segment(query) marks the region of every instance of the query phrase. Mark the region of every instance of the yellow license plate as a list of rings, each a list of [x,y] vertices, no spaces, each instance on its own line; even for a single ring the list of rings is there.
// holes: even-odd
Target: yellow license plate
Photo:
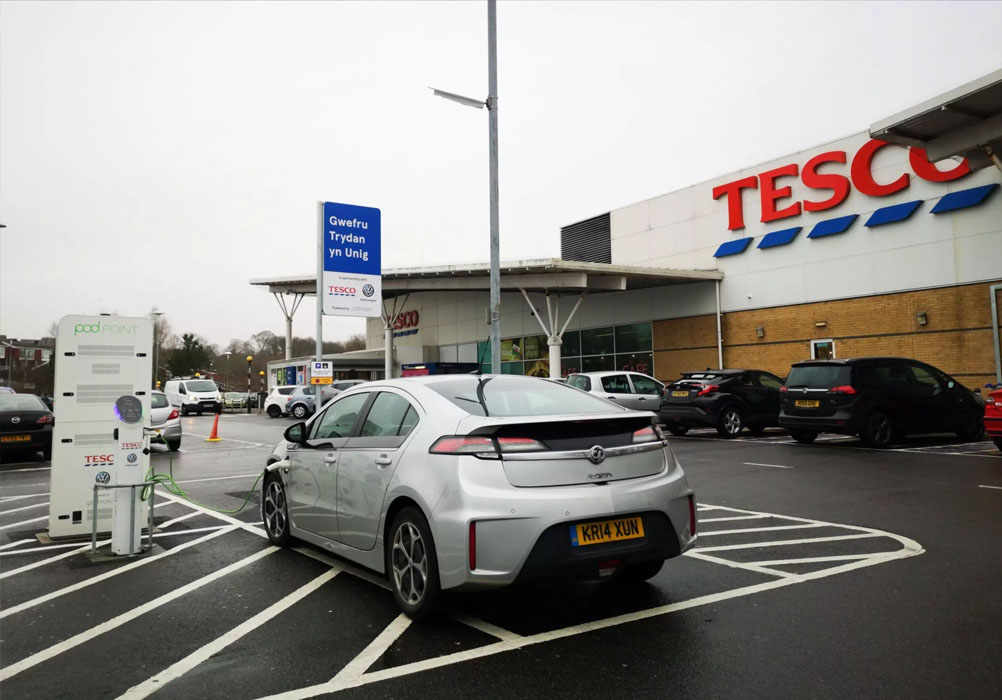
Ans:
[[[795,400],[795,407],[808,408],[818,408],[820,404],[820,400]]]
[[[30,442],[32,436],[28,435],[6,435],[4,436],[0,436],[0,442],[5,442],[9,443],[18,442]]]
[[[675,397],[688,397],[689,393],[688,391],[672,391],[672,396]]]
[[[640,517],[628,518],[573,525],[570,526],[571,546],[582,546],[615,541],[640,538],[644,537],[643,523]]]

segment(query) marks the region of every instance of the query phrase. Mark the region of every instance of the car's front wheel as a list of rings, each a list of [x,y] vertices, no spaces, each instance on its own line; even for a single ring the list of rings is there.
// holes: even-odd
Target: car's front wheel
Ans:
[[[414,620],[425,619],[432,613],[440,587],[436,551],[428,524],[421,512],[413,507],[406,507],[394,518],[386,551],[386,570],[394,597],[401,611]]]
[[[808,444],[813,443],[820,433],[813,431],[792,431],[791,435],[797,443]]]
[[[678,436],[684,436],[689,431],[690,427],[678,424],[673,424],[669,423],[666,427],[673,435]]]
[[[985,430],[983,416],[981,412],[972,412],[965,417],[964,421],[956,433],[959,439],[966,442],[973,442],[980,441],[984,436]]]
[[[281,416],[281,409],[276,405],[273,404],[267,407],[267,415],[272,418],[277,418]]]
[[[896,437],[896,429],[889,415],[879,410],[874,410],[868,414],[864,421],[863,428],[860,434],[860,438],[868,446],[876,448],[887,448]]]
[[[301,420],[306,417],[308,412],[306,406],[302,404],[298,404],[292,408],[292,415],[297,419]]]
[[[724,408],[719,414],[717,422],[717,431],[721,436],[730,438],[735,437],[739,434],[744,426],[744,422],[740,412],[735,406],[730,406]]]
[[[262,514],[266,532],[270,541],[277,546],[286,546],[290,538],[290,533],[286,492],[280,476],[276,474],[268,474],[264,482],[262,501]]]

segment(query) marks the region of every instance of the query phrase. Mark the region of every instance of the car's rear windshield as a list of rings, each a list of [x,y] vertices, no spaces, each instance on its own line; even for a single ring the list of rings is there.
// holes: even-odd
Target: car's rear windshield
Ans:
[[[188,391],[205,392],[213,391],[214,392],[218,390],[214,382],[210,380],[194,380],[185,382],[185,385]]]
[[[717,373],[691,373],[685,375],[675,382],[681,382],[705,384],[719,383],[733,377],[734,375],[721,374]]]
[[[590,377],[582,375],[569,375],[566,382],[569,386],[586,391],[590,391],[591,387],[591,382]]]
[[[48,411],[48,409],[37,396],[28,394],[12,394],[2,393],[0,396],[0,411]]]
[[[793,367],[785,384],[788,389],[801,388],[814,388],[825,389],[849,384],[851,368],[847,365],[837,364],[823,364],[819,365],[802,365]]]
[[[165,408],[169,406],[169,403],[167,398],[164,394],[160,393],[151,393],[151,408]]]
[[[470,414],[477,416],[507,417],[516,416],[541,416],[571,414],[618,413],[621,409],[600,398],[559,383],[539,379],[492,376],[480,378],[471,377],[429,384],[430,388]]]

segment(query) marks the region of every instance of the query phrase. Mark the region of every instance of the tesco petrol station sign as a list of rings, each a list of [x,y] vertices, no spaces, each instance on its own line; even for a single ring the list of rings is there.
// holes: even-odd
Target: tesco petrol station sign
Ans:
[[[958,180],[970,174],[971,170],[966,159],[944,170],[930,161],[924,149],[910,147],[908,164],[897,177],[887,182],[878,182],[873,173],[873,161],[876,154],[885,147],[896,147],[888,142],[872,139],[862,145],[851,157],[845,150],[828,151],[814,156],[804,164],[792,163],[714,187],[712,191],[713,200],[726,200],[728,212],[728,230],[735,231],[745,228],[744,190],[757,190],[760,202],[760,221],[765,224],[799,216],[805,212],[821,212],[835,208],[847,200],[852,189],[870,197],[881,198],[901,192],[909,187],[913,176],[929,182],[944,183]],[[979,205],[999,186],[994,184],[946,194],[932,209],[932,214]],[[903,220],[916,211],[922,202],[920,200],[877,209],[863,225],[870,227]],[[842,233],[850,227],[859,215],[849,215],[818,222],[807,237],[813,238]],[[794,227],[766,234],[759,243],[758,248],[767,248],[791,243],[802,227]],[[713,256],[717,258],[744,252],[751,242],[751,237],[723,242]],[[791,183],[797,178],[808,191],[808,195],[799,200],[793,200]]]

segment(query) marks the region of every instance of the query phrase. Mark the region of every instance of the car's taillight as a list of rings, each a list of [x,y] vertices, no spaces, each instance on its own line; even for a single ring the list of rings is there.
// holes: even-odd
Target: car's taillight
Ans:
[[[788,392],[788,388],[786,386],[782,386],[779,390],[780,393],[786,393]]]
[[[648,426],[638,430],[633,433],[632,440],[633,443],[642,443],[658,441],[662,439],[652,426]]]
[[[719,385],[707,385],[698,392],[696,396],[702,396],[713,393],[719,389]]]
[[[523,452],[542,451],[546,449],[545,445],[537,440],[529,438],[509,437],[498,438],[498,443],[502,453],[509,452]]]
[[[51,414],[47,414],[38,418],[36,422],[40,424],[46,424],[54,422],[54,418]]]
[[[856,389],[850,385],[842,385],[830,389],[830,392],[836,394],[841,394],[852,395],[857,393]]]
[[[697,522],[696,515],[696,505],[694,499],[694,495],[690,494],[688,498],[689,502],[690,530],[691,537],[696,535]]]
[[[168,420],[172,420],[178,418],[180,414],[179,414],[178,410],[174,409],[169,413]]]
[[[498,457],[493,441],[489,438],[474,436],[443,436],[432,445],[428,452],[435,454],[471,454],[486,457]]]
[[[476,561],[476,521],[471,521],[469,525],[468,544],[469,567],[471,571],[476,569],[477,562]]]

